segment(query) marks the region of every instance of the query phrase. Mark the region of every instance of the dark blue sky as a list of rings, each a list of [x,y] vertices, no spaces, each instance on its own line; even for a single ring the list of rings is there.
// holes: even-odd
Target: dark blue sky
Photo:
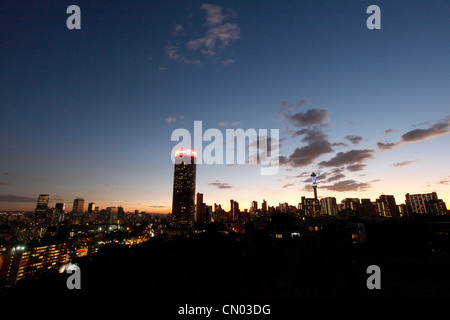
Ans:
[[[370,159],[352,159],[357,164],[364,164],[364,170],[344,173],[341,179],[322,181],[322,196],[346,197],[350,195],[373,198],[383,193],[396,195],[401,203],[406,192],[417,193],[434,191],[450,201],[448,158],[448,132],[450,66],[449,62],[450,6],[448,1],[221,1],[212,2],[190,1],[7,1],[0,2],[0,130],[2,155],[0,161],[0,210],[33,207],[39,193],[50,193],[52,202],[61,201],[69,204],[77,195],[102,206],[123,204],[126,209],[169,210],[173,170],[170,155],[174,142],[170,141],[171,132],[178,127],[192,130],[193,120],[202,120],[204,128],[277,128],[286,133],[296,126],[278,113],[284,100],[293,105],[302,100],[308,101],[294,111],[327,110],[328,121],[319,123],[326,138],[319,142],[333,144],[331,152],[302,154],[305,166],[299,166],[296,157],[309,142],[285,133],[280,154],[292,160],[275,177],[260,177],[256,169],[225,166],[203,166],[198,174],[198,191],[205,193],[205,202],[227,204],[232,197],[246,206],[265,197],[273,205],[286,201],[295,205],[302,194],[309,195],[302,180],[294,177],[313,168],[331,176],[333,168],[318,165],[350,150],[372,150]],[[66,29],[67,7],[73,3],[81,8],[81,30]],[[366,29],[367,7],[373,3],[381,8],[381,30]],[[402,140],[402,135],[418,127],[428,134],[414,142]],[[347,135],[362,137],[356,145],[348,141]],[[378,142],[394,144],[390,150],[379,148]],[[439,123],[444,129],[434,130]]]

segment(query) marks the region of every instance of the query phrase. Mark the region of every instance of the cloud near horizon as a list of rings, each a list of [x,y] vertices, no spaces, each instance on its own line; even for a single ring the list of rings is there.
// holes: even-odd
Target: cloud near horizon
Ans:
[[[401,162],[395,163],[390,166],[394,167],[398,167],[410,165],[415,162],[418,161],[417,159],[415,160],[409,160]]]
[[[417,129],[411,130],[402,135],[400,141],[395,143],[387,142],[378,142],[377,145],[380,150],[384,151],[389,150],[404,143],[416,142],[439,136],[444,135],[450,133],[450,116],[448,116],[443,119],[439,121],[425,129]]]
[[[401,138],[403,142],[412,142],[419,141],[438,136],[448,134],[450,131],[450,116],[447,117],[426,129],[415,129],[408,132],[402,135]]]
[[[358,164],[347,165],[346,169],[352,172],[358,171],[362,171],[367,165],[367,164],[356,163]]]
[[[220,189],[229,189],[233,187],[227,183],[221,182],[219,181],[221,180],[217,180],[214,182],[208,183],[210,184],[208,185],[215,186]]]
[[[350,165],[359,164],[367,159],[373,159],[375,151],[371,149],[364,149],[362,150],[352,150],[345,152],[339,152],[336,156],[329,160],[320,162],[319,165],[321,167],[338,167],[346,165]]]
[[[375,182],[380,180],[375,180],[368,182],[359,182],[351,179],[349,180],[343,180],[335,183],[331,185],[321,185],[321,188],[326,189],[332,191],[340,192],[357,191],[364,191],[370,188],[371,186],[370,182]]]
[[[379,149],[383,151],[392,149],[392,148],[401,144],[400,142],[396,143],[386,142],[377,142],[377,145]]]
[[[35,203],[37,202],[37,198],[34,198],[22,196],[7,194],[0,194],[0,202],[17,202],[30,203],[34,202]]]

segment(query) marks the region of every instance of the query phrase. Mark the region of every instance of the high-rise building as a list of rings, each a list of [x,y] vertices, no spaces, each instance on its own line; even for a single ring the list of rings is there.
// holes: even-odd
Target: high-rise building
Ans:
[[[180,148],[175,151],[174,181],[173,188],[172,214],[173,220],[176,225],[180,227],[192,227],[194,223],[195,211],[195,197],[196,175],[196,160],[197,154],[196,150],[188,148]]]
[[[74,199],[72,212],[77,213],[83,213],[84,211],[84,201],[86,201],[82,198],[81,198],[77,197],[79,198]]]
[[[65,203],[56,203],[55,206],[55,214],[57,217],[57,221],[59,222],[63,222],[65,219]]]
[[[59,244],[45,245],[40,245],[28,248],[29,247],[19,245],[9,248],[3,258],[3,262],[0,267],[0,277],[7,285],[12,286],[16,284],[16,282],[23,278],[29,277],[38,272],[51,269],[57,269],[68,261],[68,253],[67,246],[64,242]]]
[[[399,211],[400,217],[407,217],[411,214],[410,213],[408,206],[405,204],[401,204],[397,206]]]
[[[252,201],[251,208],[250,207],[250,212],[256,212],[258,209],[257,201]]]
[[[312,198],[305,198],[303,195],[301,198],[300,210],[303,214],[303,215],[312,217],[317,216],[320,214],[320,203],[318,199]]]
[[[238,216],[239,212],[239,203],[237,201],[231,200],[230,200],[230,211],[229,220],[232,222],[236,220]]]
[[[199,224],[204,223],[205,217],[205,203],[203,203],[203,194],[201,193],[197,193],[196,213],[196,223]]]
[[[325,197],[320,200],[320,205],[321,215],[336,216],[337,214],[337,207],[336,198],[334,197]]]
[[[49,195],[47,194],[40,194],[38,199],[35,211],[36,214],[42,214],[46,213],[48,206],[49,199]]]
[[[235,217],[234,202],[235,201],[231,199],[230,202],[230,214],[229,219],[230,221],[234,221]]]
[[[408,208],[412,213],[427,214],[446,214],[447,209],[445,203],[440,198],[439,200],[436,191],[431,193],[423,194],[412,194],[406,193],[406,204]]]
[[[118,208],[118,216],[117,220],[118,219],[117,223],[123,223],[125,220],[125,211],[123,207],[124,206],[119,205]]]
[[[428,202],[428,206],[429,204],[431,214],[435,214],[440,215],[447,214],[447,208],[445,203],[442,199],[438,199],[436,200],[432,200]]]
[[[94,212],[96,207],[95,203],[91,202],[88,204],[88,213],[92,213]]]
[[[118,214],[119,210],[117,206],[116,208],[115,206],[113,207],[107,207],[106,210],[107,220],[109,224],[114,224],[118,223]]]
[[[361,217],[372,217],[376,216],[376,210],[374,205],[369,198],[362,198],[361,201],[361,203],[359,207],[359,212]]]
[[[395,217],[393,218],[399,217],[399,212],[395,199],[393,195],[380,195],[380,196],[376,201],[376,207],[379,216],[390,217]]]
[[[65,203],[56,203],[55,205],[55,209],[57,213],[64,213],[65,209]]]
[[[264,215],[267,211],[267,203],[265,199],[263,199],[261,209],[261,210]]]
[[[279,203],[279,210],[283,213],[288,213],[289,205],[286,201],[285,203]]]
[[[346,198],[341,201],[343,211],[344,210],[350,210],[355,211],[359,209],[360,203],[360,199],[358,198]]]

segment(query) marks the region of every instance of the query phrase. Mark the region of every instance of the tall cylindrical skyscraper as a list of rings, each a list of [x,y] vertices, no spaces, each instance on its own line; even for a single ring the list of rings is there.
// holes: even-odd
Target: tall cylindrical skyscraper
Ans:
[[[173,194],[172,213],[173,220],[176,225],[180,227],[191,227],[194,225],[195,209],[195,196],[196,174],[196,161],[197,153],[195,149],[187,148],[181,148],[175,150],[175,158]]]

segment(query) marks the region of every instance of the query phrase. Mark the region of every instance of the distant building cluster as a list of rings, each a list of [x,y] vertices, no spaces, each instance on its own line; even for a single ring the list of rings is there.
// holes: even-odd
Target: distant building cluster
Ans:
[[[237,230],[243,230],[245,222],[248,222],[269,217],[274,214],[279,213],[289,214],[300,219],[310,218],[331,217],[347,217],[370,218],[380,217],[393,218],[406,218],[416,214],[441,215],[447,214],[447,208],[445,203],[442,199],[438,199],[436,192],[426,194],[406,195],[406,204],[397,204],[394,195],[381,195],[374,201],[368,198],[343,198],[339,204],[335,197],[325,197],[320,199],[301,197],[301,201],[296,205],[290,205],[286,202],[270,207],[264,199],[259,207],[257,201],[252,201],[249,209],[240,210],[238,201],[230,199],[230,209],[225,211],[220,204],[207,205],[204,201],[204,193],[197,193],[196,199],[195,213],[192,217],[191,226],[214,222],[221,222],[235,225]],[[174,220],[176,225],[175,215]]]
[[[109,207],[101,210],[93,201],[88,204],[87,212],[85,209],[85,200],[80,197],[74,198],[72,210],[66,212],[66,208],[65,203],[56,203],[54,208],[50,208],[48,205],[50,197],[48,194],[40,194],[35,211],[35,218],[38,223],[44,223],[48,226],[56,226],[62,223],[77,224],[95,223],[112,224],[120,224],[124,219],[125,213],[122,205]]]
[[[149,214],[136,210],[132,212],[126,212],[122,206],[114,206],[101,209],[94,202],[90,202],[85,211],[85,200],[80,197],[75,198],[71,210],[67,211],[64,203],[56,203],[54,207],[49,207],[50,194],[40,194],[34,212],[9,212],[0,214],[0,283],[6,286],[14,286],[20,279],[37,276],[43,272],[51,270],[57,270],[63,265],[78,258],[95,254],[104,245],[110,243],[117,243],[130,246],[144,242],[154,236],[156,230],[165,225],[164,216]]]
[[[243,230],[245,222],[268,217],[275,213],[287,213],[299,218],[335,217],[358,217],[362,218],[381,217],[401,218],[416,214],[442,215],[447,214],[447,208],[445,202],[437,196],[436,192],[425,194],[406,194],[405,204],[398,205],[394,196],[381,194],[374,202],[367,198],[345,198],[338,204],[335,197],[326,197],[319,199],[317,195],[317,177],[315,173],[311,173],[311,179],[314,197],[312,198],[301,197],[301,201],[296,205],[290,205],[286,203],[281,203],[277,206],[268,206],[264,199],[260,208],[257,201],[252,201],[249,209],[240,210],[238,202],[230,199],[230,209],[227,213],[220,204],[208,205],[203,202],[203,194],[198,192],[195,200],[195,158],[190,151],[188,158],[183,153],[179,153],[178,161],[175,165],[172,215],[174,226],[183,228],[192,227],[212,222],[226,222],[236,230]]]

